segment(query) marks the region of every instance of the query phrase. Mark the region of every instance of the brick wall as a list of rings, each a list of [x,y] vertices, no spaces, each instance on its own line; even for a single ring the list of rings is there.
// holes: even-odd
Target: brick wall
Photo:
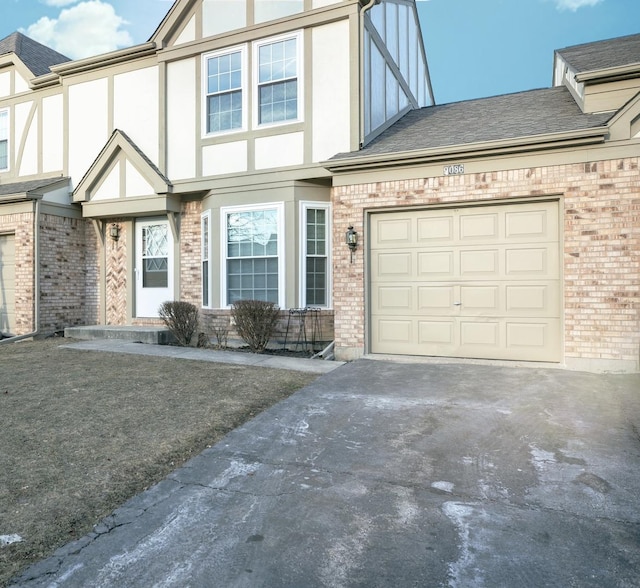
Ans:
[[[86,324],[85,301],[87,271],[87,254],[85,232],[87,220],[43,214],[40,220],[40,328],[42,332],[53,332],[64,329],[64,327]]]
[[[106,325],[127,325],[127,285],[128,281],[127,270],[127,254],[133,254],[133,235],[129,235],[128,226],[123,219],[109,219],[106,224],[105,253],[105,319]],[[112,223],[117,223],[120,228],[120,233],[117,241],[112,239],[109,235],[109,228]]]
[[[202,203],[199,201],[185,202],[182,206],[180,222],[180,256],[181,260],[180,271],[180,300],[194,304],[199,308],[202,300],[201,287],[201,215]]]
[[[31,333],[35,328],[34,305],[34,263],[33,212],[20,213],[0,215],[0,233],[15,234],[15,312],[16,316],[15,335]]]
[[[68,326],[91,324],[92,311],[90,307],[95,301],[87,301],[87,284],[91,282],[94,263],[93,255],[87,247],[87,230],[93,231],[88,221],[49,214],[40,214],[40,314],[39,329],[43,334],[52,333]],[[33,212],[0,215],[0,233],[15,233],[16,325],[15,334],[19,335],[33,332],[36,326],[35,317],[35,304],[34,237]]]
[[[365,211],[396,206],[422,206],[434,204],[559,196],[564,207],[564,249],[563,253],[564,285],[564,360],[576,359],[586,366],[591,359],[604,365],[638,365],[640,342],[639,296],[640,292],[640,181],[637,158],[623,159],[485,173],[425,178],[338,187],[333,190],[334,214],[334,291],[336,350],[338,357],[349,359],[362,355],[365,349],[364,255],[367,245],[364,227]],[[359,234],[359,246],[351,265],[348,248],[344,244],[344,234],[351,223]]]

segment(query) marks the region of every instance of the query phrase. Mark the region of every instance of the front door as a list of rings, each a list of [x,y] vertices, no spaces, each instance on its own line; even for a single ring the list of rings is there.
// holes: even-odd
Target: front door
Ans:
[[[153,220],[136,222],[136,264],[135,271],[136,293],[136,317],[159,317],[158,309],[163,302],[173,300],[173,240],[168,220]]]

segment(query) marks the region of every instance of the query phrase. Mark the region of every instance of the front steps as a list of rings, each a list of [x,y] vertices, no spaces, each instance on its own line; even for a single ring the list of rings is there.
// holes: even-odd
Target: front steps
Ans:
[[[98,325],[94,326],[90,326],[68,327],[64,329],[64,337],[83,340],[113,339],[134,342],[138,342],[151,344],[168,345],[176,341],[173,336],[166,327],[158,326],[123,326]]]

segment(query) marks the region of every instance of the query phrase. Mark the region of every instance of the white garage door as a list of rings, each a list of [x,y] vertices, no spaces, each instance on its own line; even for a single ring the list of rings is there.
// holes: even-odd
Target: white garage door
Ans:
[[[10,334],[15,334],[15,239],[13,235],[0,235],[0,333],[5,335]]]
[[[370,279],[370,346],[373,353],[403,354],[540,361],[559,361],[561,344],[558,202],[543,202],[453,209],[390,212],[371,214]]]

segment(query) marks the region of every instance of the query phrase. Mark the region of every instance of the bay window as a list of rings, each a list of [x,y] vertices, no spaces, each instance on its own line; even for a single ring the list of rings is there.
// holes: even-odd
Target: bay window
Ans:
[[[283,263],[284,239],[282,231],[284,210],[282,203],[249,207],[226,208],[221,211],[225,271],[223,277],[223,301],[227,306],[239,300],[250,299],[273,302],[281,306],[284,295],[283,278]]]

